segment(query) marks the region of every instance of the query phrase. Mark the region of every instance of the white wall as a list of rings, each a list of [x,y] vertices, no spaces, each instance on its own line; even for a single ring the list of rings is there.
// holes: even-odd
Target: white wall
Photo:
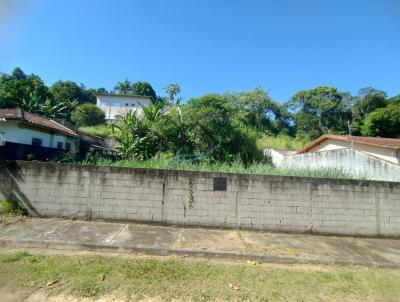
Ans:
[[[356,143],[355,142],[352,146],[351,142],[343,141],[332,139],[327,139],[321,143],[316,146],[312,148],[307,152],[318,152],[334,150],[349,148],[351,148],[357,151],[361,151],[373,156],[396,164],[400,164],[399,154],[393,149]]]
[[[146,107],[152,105],[152,103],[150,99],[146,97],[125,96],[115,95],[96,95],[97,100],[96,103],[99,108],[105,112],[106,118],[108,120],[112,120],[116,119],[116,116],[123,116],[130,111],[137,112],[140,116],[143,112],[142,107]]]
[[[368,154],[379,158],[396,164],[400,164],[399,154],[393,149],[374,146],[361,144],[354,144],[354,148],[355,150],[364,152]]]
[[[372,157],[364,152],[348,149],[342,149],[338,150],[333,150],[317,152],[312,152],[283,157],[283,159],[279,167],[297,168],[304,169],[315,169],[324,168],[341,169],[353,174],[364,176],[368,179],[400,182],[400,165],[396,164],[374,157]]]
[[[4,121],[0,122],[0,133],[5,140],[6,141],[15,143],[31,145],[32,143],[32,138],[37,138],[42,140],[42,146],[44,147],[57,148],[57,143],[62,141],[64,149],[67,142],[71,144],[71,151],[77,150],[76,141],[77,139],[56,133],[51,133],[47,131],[40,131],[39,129],[35,130],[28,127],[18,121],[12,121]]]
[[[275,150],[271,148],[267,148],[269,149],[264,149],[264,156],[270,156],[272,160],[273,165],[276,166],[281,166],[284,159],[284,155],[276,150]]]

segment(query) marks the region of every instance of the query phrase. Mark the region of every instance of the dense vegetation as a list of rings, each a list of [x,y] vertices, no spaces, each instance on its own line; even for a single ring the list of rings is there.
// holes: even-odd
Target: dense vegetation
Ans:
[[[153,106],[144,109],[144,115],[140,117],[133,113],[128,115],[120,121],[110,126],[104,124],[104,115],[92,105],[95,100],[94,93],[108,93],[104,88],[90,89],[70,81],[58,81],[48,88],[37,75],[27,75],[17,67],[11,74],[0,74],[0,108],[20,107],[28,111],[56,118],[64,118],[89,132],[113,137],[119,144],[120,160],[149,160],[162,153],[173,153],[177,162],[198,162],[202,161],[232,163],[239,161],[245,165],[263,161],[262,148],[271,147],[286,149],[299,149],[307,142],[323,134],[342,134],[396,137],[400,138],[400,96],[388,98],[385,92],[368,87],[360,90],[356,96],[340,91],[333,87],[322,86],[298,92],[287,103],[280,104],[271,99],[267,92],[259,87],[251,91],[231,92],[223,94],[208,94],[184,101],[179,97],[180,89],[178,84],[169,84],[165,89],[165,96],[158,96],[150,84],[145,82],[132,83],[128,80],[117,83],[112,93],[152,96]]]

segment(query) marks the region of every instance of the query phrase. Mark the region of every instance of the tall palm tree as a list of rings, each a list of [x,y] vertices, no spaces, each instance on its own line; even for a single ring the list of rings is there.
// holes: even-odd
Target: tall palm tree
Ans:
[[[164,89],[168,95],[169,104],[172,105],[174,104],[174,100],[176,95],[180,93],[181,91],[179,84],[175,83],[170,83],[172,84],[168,84]]]

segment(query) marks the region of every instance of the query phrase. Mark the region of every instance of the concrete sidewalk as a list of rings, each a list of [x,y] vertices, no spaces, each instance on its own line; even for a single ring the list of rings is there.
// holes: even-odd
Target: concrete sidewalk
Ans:
[[[71,250],[88,250],[122,252],[134,252],[158,255],[183,255],[201,257],[252,260],[257,260],[261,262],[360,265],[396,268],[400,268],[400,240],[344,237],[331,237],[311,235],[280,234],[263,232],[231,230],[223,230],[167,226],[156,226],[128,223],[130,224],[93,221],[76,221],[57,219],[43,219],[31,218],[24,221],[6,225],[0,225],[0,245],[4,247],[31,248],[45,248]]]

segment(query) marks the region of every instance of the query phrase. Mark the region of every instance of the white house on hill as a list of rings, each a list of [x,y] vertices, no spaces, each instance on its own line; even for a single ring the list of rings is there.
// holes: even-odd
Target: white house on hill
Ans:
[[[105,113],[105,119],[110,122],[111,121],[117,120],[125,115],[129,112],[136,112],[140,116],[143,112],[143,107],[151,106],[153,102],[151,97],[147,96],[140,96],[117,94],[96,94],[96,103],[99,108]]]

